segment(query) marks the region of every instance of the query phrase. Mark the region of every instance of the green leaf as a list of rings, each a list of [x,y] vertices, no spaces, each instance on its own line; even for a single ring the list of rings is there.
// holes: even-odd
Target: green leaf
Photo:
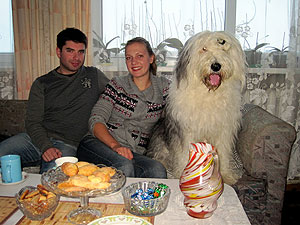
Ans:
[[[258,44],[254,49],[254,51],[256,51],[261,48],[269,44],[267,43],[260,43],[262,44]]]
[[[107,48],[110,43],[114,40],[121,37],[117,36],[115,37],[109,41],[107,42],[106,47]]]
[[[108,50],[112,52],[116,54],[117,54],[121,51],[120,50],[119,48],[112,48]]]
[[[157,47],[156,49],[158,50],[162,50],[167,44],[163,42],[161,42]]]
[[[182,42],[178,39],[176,38],[169,38],[163,41],[166,42],[168,47],[174,48],[178,49],[178,50],[182,48],[183,46]]]

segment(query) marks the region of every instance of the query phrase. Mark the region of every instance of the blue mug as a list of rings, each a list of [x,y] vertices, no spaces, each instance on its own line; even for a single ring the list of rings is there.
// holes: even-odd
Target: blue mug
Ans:
[[[19,155],[6,155],[1,157],[0,158],[1,166],[1,170],[2,182],[5,183],[14,183],[22,180],[22,179],[21,159]]]

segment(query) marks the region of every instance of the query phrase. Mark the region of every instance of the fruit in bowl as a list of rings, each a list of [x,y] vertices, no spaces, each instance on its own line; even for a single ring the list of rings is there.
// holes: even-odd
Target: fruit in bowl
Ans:
[[[131,184],[123,189],[122,192],[125,208],[129,212],[137,216],[154,216],[160,214],[166,210],[168,204],[171,191],[167,185],[160,183],[143,181],[145,182],[139,182]]]
[[[56,208],[59,202],[59,196],[47,190],[44,186],[39,184],[37,187],[29,186],[23,187],[16,195],[16,201],[18,206],[25,216],[32,220],[42,220],[50,216]]]

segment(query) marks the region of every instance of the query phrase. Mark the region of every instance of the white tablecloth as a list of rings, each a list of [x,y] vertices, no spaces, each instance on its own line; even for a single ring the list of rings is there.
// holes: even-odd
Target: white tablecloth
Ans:
[[[198,225],[234,225],[232,224],[241,225],[251,225],[242,206],[233,188],[225,184],[224,191],[218,201],[218,206],[212,217],[205,219],[196,219],[189,216],[186,212],[183,202],[183,196],[179,188],[179,181],[176,179],[161,179],[131,178],[127,178],[125,186],[131,183],[140,181],[151,180],[167,184],[171,189],[171,194],[168,206],[165,212],[159,215],[155,216],[154,224],[157,225]],[[28,185],[35,186],[40,183],[40,174],[28,174],[28,178],[23,183],[15,185],[0,185],[0,196],[13,196],[23,187]],[[120,192],[104,197],[90,198],[88,202],[117,203],[123,204],[122,194]],[[23,216],[22,212],[19,209],[10,219],[6,221],[5,225],[9,225],[16,224],[19,219]],[[61,200],[78,201],[78,199],[61,197]]]

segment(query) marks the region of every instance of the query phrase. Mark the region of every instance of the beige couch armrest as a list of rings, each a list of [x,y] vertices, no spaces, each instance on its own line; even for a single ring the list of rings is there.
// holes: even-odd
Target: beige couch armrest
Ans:
[[[257,180],[264,180],[266,191],[263,195],[266,197],[265,204],[262,202],[257,202],[256,205],[264,204],[261,212],[263,216],[263,224],[280,224],[281,220],[281,212],[283,203],[289,160],[291,149],[296,137],[296,132],[294,127],[269,113],[260,107],[252,105],[245,105],[243,112],[242,128],[238,135],[237,146],[237,150],[244,165],[244,167],[250,179],[257,178]],[[250,187],[255,189],[255,187],[259,184],[255,183]],[[251,209],[246,205],[249,210],[251,215]],[[238,182],[243,182],[242,180]]]
[[[246,105],[247,110],[244,113],[242,121],[242,127],[238,135],[237,144],[237,150],[247,172],[252,176],[258,178],[266,178],[266,173],[272,173],[271,170],[280,166],[282,171],[281,175],[286,176],[291,148],[296,136],[296,132],[293,126],[290,125],[286,122],[276,117],[260,107],[253,105]]]

